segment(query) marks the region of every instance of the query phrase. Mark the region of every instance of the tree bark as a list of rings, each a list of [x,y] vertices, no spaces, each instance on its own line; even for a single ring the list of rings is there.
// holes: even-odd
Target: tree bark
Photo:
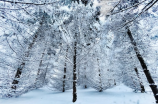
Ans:
[[[135,71],[139,80],[140,85],[141,89],[141,92],[144,93],[145,92],[145,88],[144,87],[143,82],[142,82],[138,72],[138,70],[139,69],[135,68]]]
[[[143,70],[144,70],[144,74],[145,74],[148,81],[150,85],[149,85],[154,95],[156,102],[157,104],[158,102],[158,92],[157,85],[155,85],[155,83],[152,77],[151,76],[150,72],[147,68],[147,66],[144,60],[139,51],[139,49],[138,49],[135,41],[129,28],[127,28],[127,34],[130,39],[132,46],[133,44],[134,50],[139,61],[141,65]]]
[[[99,76],[99,80],[100,88],[99,92],[102,92],[103,90],[102,86],[101,73],[99,65],[99,59],[97,57],[98,68]]]
[[[131,75],[131,79],[133,82],[133,86],[135,87],[135,91],[133,92],[137,92],[137,87],[135,82],[134,81],[132,76]]]
[[[67,47],[66,54],[64,67],[64,71],[63,82],[63,91],[61,92],[65,92],[65,86],[66,74],[66,69],[67,65],[66,60],[68,52],[68,45]]]
[[[114,78],[114,85],[116,85],[116,82]]]
[[[75,91],[77,91],[76,87],[77,83],[77,77],[76,73],[77,75],[76,67],[76,63],[77,49],[77,42],[75,42],[74,45],[74,50],[73,63],[73,101],[74,103],[77,99],[77,92]]]
[[[50,63],[48,61],[45,72],[44,73],[44,77],[43,75],[44,78],[42,84],[43,82],[43,86],[46,82],[46,79],[45,81],[48,69],[48,67]],[[52,55],[49,55],[49,59],[47,60],[50,60],[51,56]]]
[[[87,80],[86,71],[86,65],[84,68],[85,71],[84,76],[84,85],[85,83],[84,87],[86,90],[87,86],[86,81]]]
[[[25,67],[26,62],[24,59],[23,61],[18,68],[13,81],[12,84],[11,88],[15,90],[17,89],[17,84],[20,82],[18,81],[22,73],[23,68]],[[28,50],[25,55],[25,58],[28,58],[30,54],[30,52],[32,48],[35,43],[38,36],[38,34],[43,30],[41,28],[43,24],[44,16],[42,18],[42,22],[41,20],[40,25],[38,29],[33,38],[33,41],[29,44],[28,49]]]
[[[14,84],[10,87],[15,90],[16,90],[17,86],[18,82],[19,83],[18,79],[19,79],[22,73],[22,71],[25,66],[26,62],[24,61],[23,61],[18,68],[13,81],[12,84]],[[25,57],[29,57],[30,53],[31,50],[36,40],[37,36],[37,35],[36,33],[33,39],[32,43],[29,44],[28,51],[26,53]]]
[[[65,92],[65,85],[66,73],[66,65],[67,67],[66,61],[64,66],[64,70],[63,83],[63,91],[61,92]]]
[[[43,84],[42,82],[44,82],[41,80],[40,79],[41,83],[42,84],[38,83],[39,79],[39,76],[41,72],[42,68],[43,60],[45,59],[43,59],[45,55],[46,47],[47,43],[45,43],[45,47],[43,51],[39,65],[38,71],[37,72],[37,76],[35,80],[34,86],[36,87],[34,88],[38,88],[44,85]],[[43,77],[44,77],[44,76],[43,75]]]

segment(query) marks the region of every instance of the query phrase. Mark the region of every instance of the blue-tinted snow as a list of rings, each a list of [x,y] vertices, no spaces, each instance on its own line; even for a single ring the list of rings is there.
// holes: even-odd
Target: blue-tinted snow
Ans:
[[[155,104],[155,101],[151,91],[146,93],[134,93],[132,89],[129,88],[122,84],[120,85],[115,87],[111,89],[109,89],[103,92],[98,92],[91,88],[85,89],[78,87],[77,91],[78,97],[77,102],[74,103],[77,104]],[[27,93],[17,98],[5,99],[0,99],[0,104],[73,104],[72,101],[72,90],[69,90],[64,93],[58,91],[54,91],[50,90],[46,87],[44,87]]]

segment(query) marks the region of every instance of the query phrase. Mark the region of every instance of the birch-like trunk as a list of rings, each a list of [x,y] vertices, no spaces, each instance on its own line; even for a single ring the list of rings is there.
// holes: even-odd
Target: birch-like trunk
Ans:
[[[63,88],[62,92],[65,92],[65,85],[66,75],[67,69],[66,71],[67,67],[67,63],[66,59],[68,54],[68,45],[67,47],[65,59],[64,69],[63,82]]]
[[[26,61],[24,60],[20,65],[17,70],[13,81],[12,84],[11,88],[15,90],[16,90],[17,86],[18,82],[19,84],[19,79],[22,73],[23,68],[25,67]],[[27,51],[25,56],[26,58],[29,57],[31,49],[32,49],[33,45],[34,45],[37,38],[37,34],[36,33],[33,39],[32,43],[29,44],[28,51]]]
[[[87,83],[85,82],[87,82],[86,69],[86,65],[85,63],[84,72],[85,70],[84,77],[84,88],[87,88]]]
[[[139,51],[139,50],[135,41],[129,28],[127,28],[127,34],[130,39],[131,43],[132,44],[137,57],[141,65],[145,75],[146,75],[146,77],[150,85],[149,85],[154,95],[156,102],[157,104],[158,102],[158,91],[157,86],[154,81],[152,77],[151,76],[150,71],[149,71],[145,62]]]
[[[17,69],[14,79],[12,83],[12,84],[11,88],[15,90],[17,89],[17,85],[19,82],[20,77],[22,73],[22,71],[24,68],[26,64],[26,60],[23,60],[23,62],[21,62],[21,63]],[[42,33],[42,28],[41,28],[43,24],[44,17],[43,16],[41,23],[40,21],[40,25],[38,29],[33,38],[33,41],[28,45],[28,49],[26,53],[25,52],[25,56],[24,59],[27,59],[30,55],[31,49],[32,51],[33,46],[35,43],[38,37],[38,35],[41,31]]]
[[[99,80],[100,88],[99,92],[102,92],[103,91],[102,84],[101,73],[99,65],[99,59],[97,57],[98,68],[99,76]]]
[[[44,73],[46,71],[46,68],[42,69],[43,61],[44,61],[44,57],[46,54],[45,54],[45,51],[46,51],[47,47],[46,45],[47,45],[47,43],[45,43],[45,47],[42,54],[41,59],[39,64],[39,67],[37,72],[37,74],[34,85],[35,86],[35,88],[39,88],[43,86],[43,83],[42,82],[43,82],[43,80],[40,80],[41,78],[40,78],[41,76],[40,75],[41,73]],[[45,70],[45,71],[42,71],[42,70]],[[42,77],[44,77],[43,75]],[[45,78],[42,78],[45,79]],[[43,74],[44,75],[44,74]]]
[[[76,90],[77,82],[77,74],[76,76],[77,72],[76,69],[76,65],[77,51],[77,42],[75,42],[74,45],[74,50],[73,63],[73,101],[74,103],[77,99],[77,88]]]
[[[138,72],[138,69],[136,67],[135,70],[137,77],[138,77],[141,89],[141,92],[144,93],[145,92],[145,88],[144,87],[143,82],[142,82]]]

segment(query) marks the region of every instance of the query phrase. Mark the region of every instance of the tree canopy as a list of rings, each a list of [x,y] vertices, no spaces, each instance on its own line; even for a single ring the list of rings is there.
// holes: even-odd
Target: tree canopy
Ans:
[[[158,37],[157,33],[158,13],[157,9],[158,5],[158,0],[0,0],[0,69],[0,97],[5,98],[16,97],[31,90],[46,86],[47,86],[51,89],[55,89],[64,92],[69,89],[73,89],[73,102],[77,101],[77,86],[83,86],[84,88],[91,87],[100,92],[107,89],[123,83],[132,88],[136,92],[141,91],[143,94],[148,83],[152,91],[156,101],[158,104],[158,91],[156,83],[158,81],[157,72],[158,65],[157,61],[158,45],[157,47]]]

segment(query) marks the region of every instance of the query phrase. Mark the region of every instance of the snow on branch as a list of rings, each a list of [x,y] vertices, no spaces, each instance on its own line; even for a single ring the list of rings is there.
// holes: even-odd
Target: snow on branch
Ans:
[[[45,3],[47,2],[42,3],[38,3],[28,2],[24,2],[12,1],[8,1],[0,0],[0,2],[3,2],[16,4],[20,4],[33,5],[50,5],[58,2],[60,1],[51,2]]]
[[[100,6],[101,8],[101,15],[107,15],[114,7],[114,3],[118,3],[120,1],[118,0],[102,0],[98,3],[96,3],[96,6]]]

